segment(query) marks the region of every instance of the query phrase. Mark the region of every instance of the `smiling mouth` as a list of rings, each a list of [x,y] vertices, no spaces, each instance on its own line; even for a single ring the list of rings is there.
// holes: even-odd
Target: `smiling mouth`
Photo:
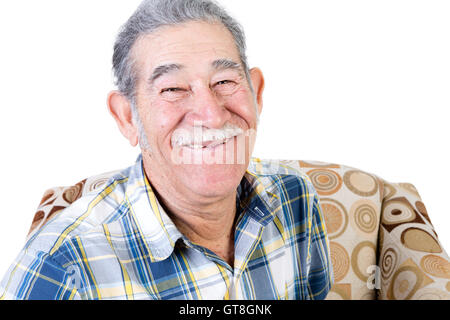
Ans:
[[[188,148],[194,150],[203,150],[201,149],[208,150],[213,149],[219,146],[225,145],[227,143],[235,137],[229,137],[231,138],[221,140],[209,141],[205,141],[201,144],[184,144],[179,147],[181,147]]]
[[[174,131],[171,138],[171,142],[172,148],[181,148],[198,151],[210,151],[225,145],[236,137],[243,134],[244,130],[238,126],[230,123],[230,122],[225,123],[221,129],[204,127],[201,122],[195,122],[194,125],[193,130],[180,128]]]

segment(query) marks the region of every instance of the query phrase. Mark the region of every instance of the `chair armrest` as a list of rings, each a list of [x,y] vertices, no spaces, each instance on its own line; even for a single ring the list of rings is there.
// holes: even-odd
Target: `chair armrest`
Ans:
[[[83,192],[83,189],[86,179],[74,185],[67,187],[56,187],[46,190],[37,209],[27,236],[27,241],[52,218],[82,196]]]
[[[67,207],[80,198],[88,193],[100,190],[115,174],[119,173],[119,170],[116,170],[87,178],[71,186],[65,187],[57,187],[49,189],[45,192],[37,209],[27,237],[27,241],[51,219]]]
[[[450,299],[450,259],[439,241],[424,204],[417,190],[411,183],[398,183],[394,184],[384,181],[384,192],[379,232],[378,255],[378,299],[385,300],[397,300],[412,299],[416,300],[431,299]]]

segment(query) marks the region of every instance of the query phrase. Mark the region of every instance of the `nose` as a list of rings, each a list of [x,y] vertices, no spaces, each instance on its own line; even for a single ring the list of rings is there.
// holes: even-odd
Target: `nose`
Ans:
[[[190,125],[194,126],[194,122],[198,125],[200,121],[203,126],[209,128],[222,128],[225,123],[231,119],[231,112],[225,107],[225,103],[208,87],[204,87],[202,88],[198,88],[192,93],[194,93],[191,97],[191,104],[190,112],[185,116]]]

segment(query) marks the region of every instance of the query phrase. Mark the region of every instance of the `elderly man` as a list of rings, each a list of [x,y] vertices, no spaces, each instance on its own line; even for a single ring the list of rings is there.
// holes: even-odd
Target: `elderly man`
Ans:
[[[121,132],[133,146],[140,145],[142,152],[135,164],[112,177],[103,188],[84,196],[53,218],[30,239],[0,284],[1,299],[324,299],[333,281],[326,232],[317,194],[309,180],[300,172],[286,169],[282,174],[270,163],[251,158],[262,102],[264,79],[259,68],[249,69],[246,60],[244,35],[238,23],[216,4],[207,0],[149,0],[143,2],[122,28],[115,43],[113,61],[118,90],[109,93],[107,104]]]

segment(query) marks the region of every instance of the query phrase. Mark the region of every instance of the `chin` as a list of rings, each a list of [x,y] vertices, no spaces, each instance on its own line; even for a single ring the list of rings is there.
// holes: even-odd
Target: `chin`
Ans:
[[[238,143],[237,137],[228,140],[224,143],[211,147],[196,148],[182,147],[178,147],[172,150],[172,161],[173,167],[177,172],[176,174],[191,191],[199,195],[210,197],[229,195],[230,193],[235,191],[246,171],[250,160],[249,143],[243,135]]]
[[[244,174],[247,168],[247,164],[234,164],[232,165],[218,164],[212,165],[186,165],[184,177],[185,183],[189,187],[191,191],[196,193],[196,194],[210,197],[226,195],[232,192],[234,192],[241,181]]]

